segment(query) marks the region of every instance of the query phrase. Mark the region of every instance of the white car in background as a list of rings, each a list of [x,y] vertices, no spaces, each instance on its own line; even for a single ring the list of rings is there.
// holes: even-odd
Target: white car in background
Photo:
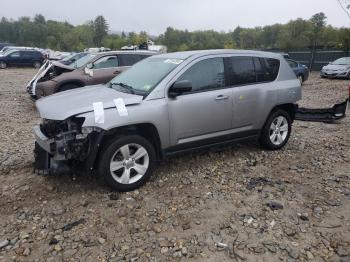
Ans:
[[[320,73],[321,77],[328,78],[339,78],[350,79],[350,57],[343,57],[334,61],[323,67]]]

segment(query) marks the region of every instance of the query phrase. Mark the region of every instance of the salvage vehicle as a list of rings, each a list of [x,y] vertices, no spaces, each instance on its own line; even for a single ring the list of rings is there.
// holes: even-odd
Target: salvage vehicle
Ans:
[[[309,74],[309,70],[307,66],[299,63],[298,62],[291,59],[286,59],[288,63],[291,67],[299,80],[301,84],[307,80],[308,80]]]
[[[332,62],[325,66],[321,69],[320,76],[324,78],[337,78],[350,79],[350,57],[342,57]]]
[[[153,52],[137,51],[139,52],[130,52],[114,51],[95,54],[89,54],[85,56],[68,66],[66,66],[60,63],[48,63],[41,69],[27,85],[27,91],[34,100],[60,92],[81,87],[90,85],[103,84],[107,83],[116,76],[137,62],[154,54]]]
[[[26,50],[9,50],[4,52],[3,55],[0,55],[0,69],[4,69],[8,67],[9,66],[29,66],[37,68],[40,68],[43,63],[45,59],[44,55],[40,52],[36,50],[33,50],[30,49]]]
[[[296,102],[301,99],[301,84],[286,61],[281,55],[257,51],[221,50],[209,50],[207,51],[193,51],[164,54],[150,57],[136,64],[128,70],[117,76],[106,85],[100,85],[63,92],[37,101],[36,106],[43,121],[40,125],[33,127],[36,138],[35,149],[35,169],[43,174],[67,169],[97,171],[113,189],[127,191],[138,188],[150,178],[156,162],[174,154],[196,149],[253,138],[257,139],[264,148],[277,151],[285,146],[290,136],[293,121],[297,113],[300,120],[306,114],[312,115],[312,109],[304,109],[299,113]],[[339,119],[346,115],[342,104],[341,109],[327,117]]]

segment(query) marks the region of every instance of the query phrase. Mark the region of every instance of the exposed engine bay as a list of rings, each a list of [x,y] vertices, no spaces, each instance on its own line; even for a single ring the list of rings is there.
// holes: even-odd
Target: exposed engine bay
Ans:
[[[41,125],[33,128],[37,137],[37,140],[35,148],[36,161],[34,166],[36,170],[42,173],[48,173],[54,170],[58,171],[64,169],[65,165],[78,165],[85,164],[86,169],[91,169],[89,164],[94,161],[89,161],[89,158],[93,156],[95,151],[97,151],[97,138],[99,138],[99,130],[93,129],[82,130],[81,126],[84,122],[84,118],[78,118],[74,117],[61,121],[44,119]]]

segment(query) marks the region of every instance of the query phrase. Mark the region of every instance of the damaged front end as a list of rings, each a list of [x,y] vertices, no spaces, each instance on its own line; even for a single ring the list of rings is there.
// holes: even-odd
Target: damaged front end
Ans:
[[[37,85],[45,82],[50,81],[56,77],[66,72],[70,72],[74,70],[75,68],[62,64],[58,62],[53,62],[49,60],[47,60],[42,66],[34,77],[27,83],[26,88],[27,92],[33,100],[35,100],[39,97],[37,93]]]
[[[45,174],[61,172],[66,172],[76,167],[85,170],[92,170],[99,145],[103,135],[103,130],[98,128],[81,128],[85,118],[73,117],[63,121],[51,120],[43,120],[41,125],[34,126],[34,131],[36,139],[34,154],[35,158],[34,168],[37,173],[41,174]]]

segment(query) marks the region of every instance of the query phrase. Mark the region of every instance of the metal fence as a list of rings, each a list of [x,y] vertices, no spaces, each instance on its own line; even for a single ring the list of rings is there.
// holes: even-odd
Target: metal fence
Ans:
[[[310,70],[319,71],[325,65],[339,58],[347,56],[350,56],[350,52],[348,51],[330,50],[317,50],[314,52],[311,50],[307,50],[305,51],[294,51],[288,52],[290,58],[303,64],[307,65],[310,69]]]

